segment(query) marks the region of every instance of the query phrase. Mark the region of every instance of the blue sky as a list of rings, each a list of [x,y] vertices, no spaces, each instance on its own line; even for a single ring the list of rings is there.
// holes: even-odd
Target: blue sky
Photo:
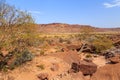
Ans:
[[[12,5],[13,5],[19,9],[24,10],[25,10],[31,13],[34,18],[37,24],[38,23],[56,23],[54,22],[61,23],[76,24],[80,24],[91,25],[97,27],[120,27],[120,0],[6,0],[6,2]]]

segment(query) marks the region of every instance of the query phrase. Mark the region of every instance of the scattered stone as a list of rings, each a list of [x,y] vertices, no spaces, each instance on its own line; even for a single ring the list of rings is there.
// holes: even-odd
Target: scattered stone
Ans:
[[[115,53],[109,52],[107,52],[104,54],[105,58],[106,59],[116,56],[113,54]]]
[[[59,64],[55,63],[53,63],[50,69],[53,71],[58,71],[59,69]]]
[[[110,63],[115,64],[120,62],[120,56],[119,55],[114,57],[113,57],[109,59]]]
[[[71,73],[73,71],[75,73],[79,72],[79,64],[75,63],[72,63],[71,69]]]
[[[116,48],[120,48],[120,40],[116,42],[115,41],[114,45]]]
[[[112,58],[110,57],[115,57],[116,55],[120,55],[120,49],[118,49],[114,47],[110,49],[105,51],[106,52],[101,53],[103,54],[104,57],[105,55],[105,59]]]
[[[36,76],[40,79],[38,80],[50,80],[48,78],[48,74],[46,73],[41,73],[38,75]]]

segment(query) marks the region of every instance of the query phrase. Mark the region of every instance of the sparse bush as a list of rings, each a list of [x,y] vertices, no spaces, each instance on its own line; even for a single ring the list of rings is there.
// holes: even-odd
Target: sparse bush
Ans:
[[[9,52],[6,56],[3,56],[2,53],[0,53],[0,70],[4,70],[5,69],[6,71],[6,68],[13,69],[18,66],[21,65],[26,62],[32,60],[33,56],[29,51],[29,47],[35,46],[38,45],[39,39],[37,31],[36,26],[34,23],[34,21],[32,17],[28,12],[19,10],[12,6],[6,3],[5,0],[0,0],[0,52],[3,50],[5,50]]]
[[[12,61],[14,62],[11,62],[11,64],[9,66],[10,69],[14,69],[15,67],[19,66],[28,61],[31,61],[33,58],[32,52],[31,54],[28,50],[24,49],[26,50],[21,51],[17,51],[16,53],[16,50],[12,52],[9,53],[11,54],[15,54],[13,56],[16,58]]]
[[[95,53],[99,53],[105,50],[110,49],[113,45],[112,41],[111,40],[106,38],[107,37],[101,36],[103,37],[100,37],[94,40],[92,43],[95,48]]]
[[[91,34],[95,31],[93,27],[89,26],[86,26],[82,28],[81,33],[79,36],[80,36],[81,40],[85,40],[89,39],[89,37],[93,35]]]
[[[40,50],[40,54],[41,56],[46,54],[45,53],[43,50],[42,50]]]
[[[9,54],[7,54],[7,55],[3,57],[2,61],[0,61],[0,70],[4,71],[4,72],[8,70],[6,69],[11,69],[11,70],[18,66],[19,66],[28,61],[31,61],[33,58],[32,52],[31,54],[27,49],[20,51],[17,49],[13,50],[15,51],[9,52]]]
[[[85,45],[88,44],[92,45],[95,49],[93,50],[96,50],[92,52],[97,53],[101,53],[103,51],[108,49],[112,47],[112,43],[113,44],[111,40],[106,38],[106,35],[98,35],[94,33],[94,28],[87,26],[89,27],[84,27],[82,31],[81,30],[81,35],[79,35],[81,39],[82,45],[82,46],[79,52],[80,54],[84,49]]]
[[[71,44],[71,41],[69,40],[66,41],[67,44]]]
[[[35,30],[37,30],[35,26],[34,21],[31,15],[27,12],[19,10],[12,6],[8,4],[3,0],[0,0],[0,50],[5,49],[11,51],[15,49],[16,48],[20,49],[25,48],[27,48],[31,46],[35,46],[38,41],[37,42],[37,38],[38,36],[36,34],[37,31]]]
[[[59,38],[59,42],[62,43],[65,41],[61,38]]]
[[[36,66],[42,70],[46,69],[45,68],[43,64],[39,65]]]
[[[4,66],[2,69],[3,72],[7,72],[8,70],[7,66]]]
[[[92,58],[92,55],[90,54],[88,54],[84,57],[88,58]]]

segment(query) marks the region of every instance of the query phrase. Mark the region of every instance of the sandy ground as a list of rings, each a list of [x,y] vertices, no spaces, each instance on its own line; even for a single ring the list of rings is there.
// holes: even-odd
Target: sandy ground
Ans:
[[[94,63],[99,67],[97,68],[104,66],[107,62],[104,57],[104,56],[95,55],[98,57],[92,57],[93,64]],[[82,61],[88,53],[84,54],[86,53],[82,53],[79,55],[81,58]],[[91,55],[92,55],[92,54],[91,53]]]
[[[61,59],[55,57],[47,56],[42,56],[40,57],[35,57],[33,61],[29,62],[26,64],[12,71],[10,71],[7,73],[0,76],[1,77],[2,77],[1,79],[0,77],[0,80],[2,80],[2,78],[4,78],[3,80],[8,80],[8,78],[15,78],[14,79],[15,80],[39,80],[37,77],[38,74],[43,73],[48,73],[50,79],[56,76],[57,75],[61,74],[62,73],[67,72],[70,67],[70,66]],[[57,71],[53,71],[52,72],[51,67],[53,63],[58,64],[59,66],[58,70]],[[40,70],[42,69],[36,66],[40,66],[38,65],[43,65],[44,67],[44,69]],[[13,80],[11,79],[9,79],[11,80]]]
[[[104,56],[99,56],[95,58],[93,58],[93,63],[94,63],[99,67],[97,68],[104,66],[106,64],[106,60],[105,60]]]
[[[56,78],[55,80],[58,80],[57,77],[55,76],[59,76],[58,75],[66,73],[70,68],[70,65],[58,57],[48,56],[48,55],[46,56],[36,56],[32,61],[25,64],[17,68],[12,71],[10,71],[6,72],[8,73],[0,74],[0,80],[39,80],[37,76],[38,74],[43,73],[47,73],[49,75],[49,79],[52,80],[54,79],[52,78]],[[103,56],[99,56],[95,58],[93,58],[93,62],[97,65],[98,65],[98,68],[104,66],[106,62]],[[58,70],[56,71],[52,71],[51,68],[51,66],[54,64],[58,64]],[[60,79],[59,80],[73,80],[70,75],[67,75],[62,78]],[[38,66],[40,66],[41,65],[45,68],[43,69],[39,68]]]

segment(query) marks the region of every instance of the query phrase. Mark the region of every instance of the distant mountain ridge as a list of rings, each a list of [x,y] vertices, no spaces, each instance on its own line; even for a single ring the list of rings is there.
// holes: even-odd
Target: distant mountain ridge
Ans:
[[[49,24],[38,24],[39,30],[39,32],[44,33],[79,33],[84,27],[88,27],[92,28],[97,32],[108,32],[106,31],[112,32],[110,31],[114,32],[113,31],[117,32],[115,31],[120,32],[120,28],[99,28],[88,25],[82,25],[76,24],[72,24],[58,23],[51,23]]]

